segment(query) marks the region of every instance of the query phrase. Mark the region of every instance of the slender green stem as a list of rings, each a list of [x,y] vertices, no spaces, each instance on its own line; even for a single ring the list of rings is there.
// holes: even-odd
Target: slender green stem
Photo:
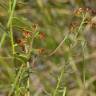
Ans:
[[[83,36],[82,37],[83,41],[82,39],[81,43],[83,56],[83,81],[85,87],[85,52],[87,51],[88,52],[87,48],[85,51],[86,42]],[[83,13],[83,18],[81,23],[78,29],[78,34],[80,32],[83,26],[85,20],[87,16],[87,11],[84,15]]]
[[[16,0],[10,0],[9,3],[9,11],[8,9],[9,13],[9,19],[7,24],[7,28],[9,28],[10,36],[11,43],[13,55],[15,53],[15,49],[14,45],[13,34],[12,21],[15,8],[16,4]]]
[[[83,59],[83,70],[82,74],[83,72],[82,76],[83,74],[83,80],[84,86],[85,88],[86,78],[86,72],[85,68],[86,60],[85,61],[86,57],[86,54],[88,54],[88,50],[86,45],[86,41],[83,39],[81,42],[82,49]]]
[[[79,87],[82,87],[82,81],[79,75],[78,74],[78,69],[74,60],[72,56],[72,53],[70,48],[69,51],[69,57],[68,58],[70,66],[71,64],[72,69],[75,73],[76,79],[76,81]]]
[[[10,36],[12,49],[13,55],[15,52],[14,40],[13,35],[12,24],[10,24]]]
[[[87,12],[84,14],[83,15],[82,20],[79,27],[75,36],[75,39],[77,38],[78,34],[82,29],[84,23],[87,16]],[[78,71],[75,63],[71,55],[69,56],[70,58],[69,59],[71,64],[74,71]],[[82,84],[82,83],[78,75],[78,73],[76,77],[79,85],[79,88]],[[84,70],[83,68],[83,75],[84,77],[83,76],[84,82],[85,84],[85,69],[83,65]],[[84,63],[85,65],[85,59],[84,61],[85,57],[85,54],[83,57]],[[82,50],[84,51],[84,47],[83,49],[84,46],[82,46]],[[78,41],[76,40],[75,41],[78,43]],[[71,52],[70,51],[70,53],[71,53]],[[84,52],[83,51],[83,53],[84,53]]]
[[[79,33],[83,25],[87,15],[87,13],[83,15],[83,18],[81,23],[78,29],[78,31]]]
[[[16,4],[16,1],[18,0],[10,0],[9,3],[9,12],[10,16],[7,24],[7,27],[9,27],[12,21],[15,8]]]
[[[14,96],[12,95],[15,89],[17,84],[22,72],[23,68],[23,64],[22,64],[18,73],[14,82],[12,86],[12,88],[9,93],[8,96]]]
[[[60,85],[60,83],[62,79],[64,71],[64,69],[62,69],[60,76],[59,75],[57,85],[53,94],[53,96],[56,96],[58,89]]]
[[[85,13],[84,15],[83,13],[83,18],[78,29],[76,33],[75,38],[77,38],[78,34],[81,30],[82,28],[87,15],[87,13]]]
[[[27,79],[27,92],[25,96],[30,96],[30,91],[29,90],[30,89],[30,77],[28,76],[28,79]],[[28,71],[30,66],[29,66],[29,62],[27,62],[27,68],[28,68]],[[29,75],[29,74],[28,74]]]
[[[66,94],[66,87],[64,87],[63,94],[63,96],[67,95]]]
[[[56,53],[58,49],[62,46],[66,39],[67,39],[68,35],[67,36],[66,35],[57,47],[56,47],[54,51],[53,51],[47,56],[51,56]]]
[[[4,43],[6,37],[6,33],[5,31],[1,39],[0,44],[0,46],[1,48]]]
[[[30,86],[30,77],[28,72],[27,84],[26,88],[27,86],[27,94],[26,92],[25,96],[30,96],[30,90],[29,92]],[[28,54],[28,50],[29,51],[27,47],[27,45],[25,45],[25,50],[27,55]],[[27,69],[29,72],[30,65],[28,61],[27,64]]]

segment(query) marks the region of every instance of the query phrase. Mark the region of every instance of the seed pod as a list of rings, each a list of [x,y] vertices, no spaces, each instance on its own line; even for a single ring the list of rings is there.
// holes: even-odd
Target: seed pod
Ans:
[[[31,36],[31,32],[27,31],[23,32],[24,39],[25,38],[29,38]]]
[[[17,39],[17,44],[21,47],[23,51],[25,50],[25,46],[26,42],[24,39],[19,39],[18,41]]]
[[[45,39],[45,33],[44,32],[40,32],[39,34],[39,38],[42,40]]]

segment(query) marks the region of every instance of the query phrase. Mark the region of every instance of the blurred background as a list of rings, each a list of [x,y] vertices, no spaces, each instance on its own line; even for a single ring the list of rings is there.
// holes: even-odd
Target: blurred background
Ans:
[[[53,96],[54,91],[56,87],[58,80],[58,78],[63,70],[64,70],[62,78],[56,96],[62,96],[64,88],[66,88],[66,96],[96,96],[96,42],[96,29],[95,31],[96,25],[96,0],[17,0],[16,6],[14,14],[14,18],[15,18],[13,23],[14,27],[13,28],[14,40],[21,37],[20,31],[17,26],[28,28],[29,25],[36,24],[38,25],[37,28],[38,31],[45,33],[46,36],[44,40],[37,40],[39,39],[34,40],[34,48],[43,48],[45,49],[45,54],[35,55],[31,57],[34,58],[34,66],[31,61],[30,64],[30,71],[32,71],[30,74],[30,91],[32,95],[30,96]],[[11,50],[10,39],[8,34],[7,31],[7,27],[6,27],[8,19],[8,0],[0,0],[0,96],[9,96],[7,95],[12,85],[12,83],[16,74],[15,71],[18,70],[18,66],[20,65],[17,60],[14,64],[12,57],[11,52]],[[94,22],[95,27],[91,27],[91,25],[86,23],[83,25],[79,35],[78,38],[75,38],[76,33],[81,23],[83,18],[74,14],[74,10],[76,10],[79,8],[88,8],[92,10],[92,13],[91,13],[87,15],[87,19],[93,22]],[[4,37],[4,33],[6,33],[7,34],[5,38]],[[65,40],[63,39],[66,38]],[[24,95],[19,95],[22,96]]]

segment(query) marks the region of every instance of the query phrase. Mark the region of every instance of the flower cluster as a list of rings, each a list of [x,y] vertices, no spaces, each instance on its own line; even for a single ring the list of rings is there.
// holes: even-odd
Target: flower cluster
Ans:
[[[26,31],[24,28],[23,30],[23,37],[26,38],[30,38],[32,36],[32,32]]]
[[[25,51],[25,48],[26,46],[29,47],[30,50],[30,46],[33,46],[31,45],[33,41],[32,40],[36,38],[40,38],[38,39],[43,40],[45,39],[45,33],[43,32],[39,32],[37,33],[36,29],[37,31],[37,26],[34,24],[32,27],[34,31],[35,32],[32,32],[24,28],[21,28],[22,36],[22,38],[18,40],[17,41],[18,46],[24,51]],[[37,48],[35,51],[41,54],[44,50],[44,48]],[[36,34],[37,34],[37,35],[36,36]],[[33,49],[33,48],[32,47],[32,49]]]
[[[89,13],[94,15],[95,14],[96,16],[96,9],[91,8],[87,7],[88,8],[79,8],[75,10],[74,11],[74,12],[76,16],[80,16],[80,15],[85,13]]]
[[[83,19],[83,23],[82,23],[84,26],[88,24],[91,24],[89,25],[93,28],[96,28],[96,17],[95,20],[92,20],[92,17],[94,17],[93,14],[96,13],[95,11],[96,11],[95,9],[89,8],[79,8],[75,10],[74,11],[74,15]],[[80,22],[79,22],[76,20],[75,20],[70,24],[69,28],[70,26],[69,30],[70,28],[70,32],[72,32],[76,31],[76,29],[80,26]]]

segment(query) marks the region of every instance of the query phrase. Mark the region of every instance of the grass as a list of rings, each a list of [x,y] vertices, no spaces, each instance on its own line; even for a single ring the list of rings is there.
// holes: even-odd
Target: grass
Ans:
[[[15,53],[14,43],[13,36],[13,32],[12,25],[13,21],[11,20],[13,20],[13,16],[16,4],[16,0],[9,0],[9,11],[8,9],[9,15],[9,19],[7,25],[7,26],[9,29],[11,42],[13,54]]]
[[[40,0],[41,1],[35,0],[37,1],[27,0],[0,0],[0,10],[2,11],[2,15],[0,12],[0,69],[0,95],[7,96],[95,96],[96,94],[95,89],[96,91],[96,84],[95,68],[94,66],[96,57],[95,52],[96,48],[91,47],[86,37],[86,33],[85,30],[88,25],[95,29],[96,26],[92,23],[90,19],[94,18],[93,9],[88,10],[85,6],[89,3],[91,8],[95,7],[96,2],[94,1],[88,2],[81,0],[76,1],[72,2],[68,0],[64,1],[55,0],[55,2],[50,0],[46,1]],[[75,13],[72,11],[75,10]]]

